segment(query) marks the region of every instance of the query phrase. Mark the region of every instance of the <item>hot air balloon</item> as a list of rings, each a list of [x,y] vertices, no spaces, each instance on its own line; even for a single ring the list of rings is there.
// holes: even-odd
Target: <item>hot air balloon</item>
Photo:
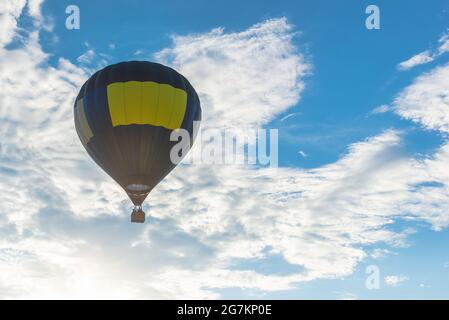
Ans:
[[[176,165],[170,158],[170,150],[178,142],[169,140],[171,132],[181,128],[188,131],[191,146],[195,138],[194,121],[201,121],[201,105],[197,94],[187,79],[175,70],[161,64],[142,61],[130,61],[108,66],[92,75],[83,85],[75,101],[74,109],[75,127],[82,144],[96,163],[124,189],[134,205],[131,222],[144,222],[145,214],[142,209],[142,204],[150,192]]]

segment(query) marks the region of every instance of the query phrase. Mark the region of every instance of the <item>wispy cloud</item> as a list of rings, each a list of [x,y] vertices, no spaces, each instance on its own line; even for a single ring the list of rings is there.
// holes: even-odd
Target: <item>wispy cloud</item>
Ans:
[[[388,105],[384,105],[386,104],[382,105],[381,105],[373,109],[370,113],[371,115],[382,114],[391,111],[391,107]]]
[[[280,121],[284,121],[290,118],[295,116],[297,113],[289,113],[289,114],[283,117],[282,117]]]
[[[403,71],[408,70],[416,66],[420,65],[425,64],[434,60],[436,56],[429,51],[427,50],[413,56],[407,60],[402,62],[398,64],[398,69]]]
[[[416,78],[413,83],[401,92],[394,101],[393,107],[395,112],[402,117],[417,123],[427,129],[440,131],[445,133],[449,133],[449,63],[435,68],[428,72]]]
[[[95,58],[96,55],[94,50],[92,49],[88,49],[87,51],[77,58],[77,61],[84,64],[88,64],[92,63]]]
[[[10,42],[16,34],[17,28],[17,20],[21,14],[23,9],[26,4],[26,0],[19,1],[11,0],[6,0],[1,2],[0,7],[0,12],[2,12],[0,23],[0,46],[2,47]]]
[[[84,71],[88,73],[92,73],[106,66],[110,57],[104,53],[97,53],[94,48],[92,48],[90,44],[86,42],[85,44],[86,48],[86,51],[76,59],[79,65]],[[112,48],[110,45],[109,47],[111,50]]]
[[[305,85],[304,78],[311,72],[311,65],[305,55],[300,53],[293,44],[292,40],[295,34],[292,27],[285,18],[268,20],[255,25],[242,32],[226,33],[223,28],[217,28],[205,34],[173,37],[173,47],[165,49],[155,55],[157,59],[174,66],[189,78],[202,95],[202,99],[207,105],[204,124],[222,127],[259,127],[298,102]]]
[[[431,62],[445,53],[449,52],[449,32],[447,32],[441,36],[438,42],[439,43],[438,47],[434,50],[426,50],[417,54],[406,60],[398,64],[398,69],[402,71],[408,70],[413,68],[413,67]]]

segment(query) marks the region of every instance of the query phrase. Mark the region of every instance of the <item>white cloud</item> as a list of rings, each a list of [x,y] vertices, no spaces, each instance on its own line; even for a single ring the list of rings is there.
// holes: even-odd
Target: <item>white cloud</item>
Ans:
[[[370,114],[374,115],[376,114],[380,114],[388,112],[392,109],[391,108],[389,105],[384,105],[386,104],[379,106],[373,109]]]
[[[284,121],[290,118],[295,116],[297,113],[289,113],[289,114],[283,117],[282,117],[280,121]]]
[[[27,4],[28,14],[34,18],[37,27],[38,25],[38,24],[42,22],[42,16],[41,11],[42,3],[45,1],[43,0],[27,0]]]
[[[88,49],[87,51],[77,58],[77,61],[84,64],[88,64],[92,63],[96,56],[95,51],[92,49]]]
[[[396,98],[394,102],[394,106],[395,112],[404,118],[420,124],[428,129],[441,131],[445,133],[449,133],[449,63],[435,68],[429,72],[417,77],[412,84],[402,91]]]
[[[449,31],[447,31],[439,40],[438,55],[440,55],[449,52]]]
[[[406,276],[402,275],[389,275],[384,278],[385,282],[388,286],[398,286],[404,283],[410,279]]]
[[[393,254],[395,253],[387,249],[379,248],[375,248],[370,254],[371,257],[375,259],[383,259],[388,256]]]
[[[435,57],[432,55],[430,51],[426,50],[426,51],[419,53],[405,61],[402,62],[398,64],[398,69],[401,70],[408,70],[418,65],[424,64],[433,61]]]
[[[428,63],[433,61],[437,58],[445,53],[449,52],[449,31],[440,37],[439,42],[438,40],[439,45],[436,50],[426,50],[417,54],[406,60],[398,64],[398,69],[402,71],[408,70],[416,66]]]
[[[208,105],[204,112],[204,123],[211,126],[224,127],[234,126],[238,128],[247,127],[257,127],[268,122],[280,113],[298,102],[300,95],[305,86],[303,78],[311,71],[311,66],[304,55],[300,54],[292,42],[294,35],[292,27],[285,18],[268,20],[263,23],[257,24],[242,32],[226,33],[221,27],[204,34],[173,37],[173,47],[163,50],[156,55],[157,59],[172,65],[189,79],[202,96],[202,101]]]
[[[78,62],[78,67],[82,69],[86,74],[92,74],[96,71],[103,68],[107,65],[110,58],[109,54],[101,53],[97,53],[95,49],[87,42],[85,42],[86,51],[78,57],[77,57],[76,61]],[[115,45],[109,45],[108,48],[112,50],[115,49]]]
[[[0,51],[0,86],[1,157],[0,168],[0,277],[1,297],[50,298],[216,298],[219,289],[233,287],[257,291],[289,290],[299,282],[350,275],[358,263],[368,255],[363,246],[382,242],[385,247],[405,245],[409,230],[392,231],[388,228],[397,218],[425,220],[437,229],[449,225],[448,213],[434,204],[448,203],[446,186],[449,180],[445,168],[449,156],[448,146],[424,160],[411,159],[402,152],[401,132],[390,130],[350,146],[347,153],[334,163],[309,170],[288,168],[260,169],[237,166],[181,165],[149,196],[147,209],[151,215],[147,224],[136,226],[128,222],[129,203],[117,186],[89,160],[77,139],[73,126],[72,104],[78,89],[87,76],[86,71],[61,58],[57,67],[49,66],[35,31],[30,32],[22,48]],[[222,28],[203,34],[173,37],[173,46],[159,53],[158,57],[173,65],[190,79],[201,94],[205,127],[240,126],[254,128],[265,124],[298,102],[311,66],[292,42],[294,31],[286,19],[272,19],[240,32],[226,33]],[[278,254],[294,272],[282,274],[260,272],[243,266],[249,261],[265,263]],[[3,30],[4,40],[14,37],[15,23],[2,23],[11,29]],[[444,187],[435,188],[421,183],[438,180]],[[12,9],[7,20],[20,14]]]
[[[3,46],[11,42],[17,31],[17,20],[26,4],[26,0],[5,0],[0,3],[0,46],[3,50]]]

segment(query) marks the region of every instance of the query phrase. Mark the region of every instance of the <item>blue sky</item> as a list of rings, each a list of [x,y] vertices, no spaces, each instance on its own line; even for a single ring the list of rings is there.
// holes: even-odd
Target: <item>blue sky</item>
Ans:
[[[207,1],[82,1],[5,1],[0,7],[0,71],[0,83],[4,89],[0,96],[0,253],[0,297],[153,298],[404,299],[449,298],[449,212],[449,145],[446,137],[449,131],[449,3],[437,0],[424,6],[421,1],[229,1],[218,3]],[[151,217],[145,227],[128,224],[130,205],[122,191],[87,157],[73,130],[72,104],[80,86],[99,67],[125,60],[154,60],[170,65],[188,77],[199,92],[204,114],[203,128],[238,126],[279,129],[279,167],[275,172],[262,168],[187,164],[174,171],[150,196],[145,207]],[[81,29],[67,30],[65,8],[73,3],[81,9]],[[380,8],[380,30],[367,30],[365,8],[372,3]],[[378,266],[380,287],[372,291],[365,286],[367,266]]]

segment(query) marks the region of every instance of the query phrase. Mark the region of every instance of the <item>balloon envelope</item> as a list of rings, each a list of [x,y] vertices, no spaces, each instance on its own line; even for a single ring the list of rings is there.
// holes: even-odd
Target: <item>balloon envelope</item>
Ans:
[[[75,126],[81,142],[93,160],[122,187],[136,206],[140,206],[150,191],[177,165],[170,160],[170,150],[177,141],[170,141],[171,131],[181,128],[185,129],[190,133],[191,144],[194,139],[193,122],[201,120],[201,109],[198,95],[187,79],[173,69],[160,64],[142,61],[132,61],[110,65],[91,76],[82,87],[76,99],[74,108]]]

